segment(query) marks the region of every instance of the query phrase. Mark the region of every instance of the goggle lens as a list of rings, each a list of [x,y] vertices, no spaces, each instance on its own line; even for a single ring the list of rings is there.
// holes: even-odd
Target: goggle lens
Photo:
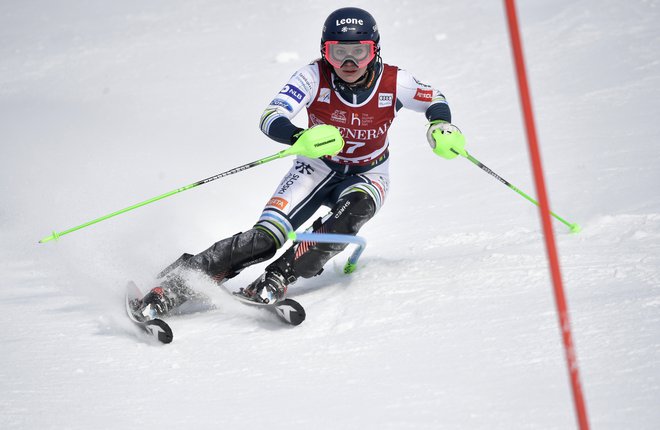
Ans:
[[[356,64],[358,68],[366,67],[372,61],[375,56],[375,43],[372,41],[362,41],[349,43],[334,41],[327,41],[324,45],[324,57],[334,68],[340,68],[345,62],[350,61]]]

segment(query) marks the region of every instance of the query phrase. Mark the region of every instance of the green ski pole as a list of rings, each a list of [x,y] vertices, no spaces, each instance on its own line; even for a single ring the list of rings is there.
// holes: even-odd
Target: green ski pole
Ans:
[[[474,157],[465,151],[465,155],[463,156],[487,173],[495,178],[530,202],[539,207],[539,203],[534,199],[513,185],[497,174]],[[550,214],[569,228],[572,233],[576,233],[580,232],[581,228],[577,223],[571,223],[550,210]]]
[[[136,204],[69,229],[59,232],[54,231],[51,235],[40,240],[39,244],[55,240],[62,236],[100,222],[173,195],[213,181],[266,163],[277,159],[292,155],[301,155],[310,158],[316,158],[328,155],[335,155],[343,149],[344,141],[337,127],[322,124],[306,130],[299,135],[295,143],[290,147],[272,155],[196,182],[191,184],[160,195]]]
[[[117,211],[60,232],[55,231],[50,235],[40,240],[39,243],[45,243],[57,239],[62,236],[119,215],[168,197],[213,181],[269,162],[289,155],[293,155],[297,152],[292,151],[293,147],[272,155],[232,169],[227,171],[196,182],[149,199]]]

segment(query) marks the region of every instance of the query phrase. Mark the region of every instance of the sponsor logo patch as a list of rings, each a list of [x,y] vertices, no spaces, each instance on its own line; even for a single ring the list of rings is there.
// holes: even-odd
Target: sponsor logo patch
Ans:
[[[420,86],[424,88],[431,88],[431,86],[427,84],[421,82],[417,79],[414,77],[413,76],[413,80]]]
[[[282,198],[278,197],[272,197],[267,204],[267,206],[275,207],[281,210],[284,210],[287,205],[289,204],[288,201]]]
[[[392,122],[392,119],[386,123],[381,125],[376,128],[362,129],[355,128],[351,128],[339,126],[337,127],[345,141],[348,142],[348,140],[357,141],[364,141],[377,139],[386,134]],[[317,119],[316,117],[312,118],[310,115],[311,120]],[[359,121],[359,118],[355,118]]]
[[[350,18],[342,18],[344,19],[336,20],[336,27],[348,24],[360,25],[364,25],[364,23],[362,19]]]
[[[284,94],[292,98],[298,102],[302,101],[305,95],[305,93],[295,86],[290,84],[286,84],[280,92],[280,94]]]
[[[296,161],[296,164],[295,169],[301,173],[306,174],[312,174],[315,170],[310,164],[299,161]]]
[[[433,95],[433,91],[431,90],[426,90],[418,88],[416,93],[414,97],[415,100],[430,102],[432,99]]]
[[[319,102],[326,103],[330,104],[330,95],[331,93],[329,88],[320,88],[319,95],[318,99],[316,100]]]
[[[282,183],[280,184],[280,188],[277,193],[281,195],[285,194],[290,187],[295,184],[295,183],[300,177],[299,175],[290,173],[282,180]]]
[[[358,127],[362,125],[361,120],[359,116],[356,112],[351,112],[351,125],[357,125]]]
[[[339,219],[349,206],[350,206],[351,202],[350,200],[347,200],[342,207],[338,209],[334,216],[335,219]]]
[[[309,114],[309,119],[312,125],[319,125],[324,123],[317,117],[317,116],[313,114]]]
[[[345,123],[347,122],[346,111],[339,110],[335,110],[331,115],[331,120],[337,122],[346,124]]]
[[[295,75],[294,76],[303,87],[304,88],[309,92],[311,90],[312,86],[312,85],[309,81],[302,73],[299,73]]]
[[[288,111],[293,112],[293,109],[291,105],[287,102],[283,100],[279,99],[275,98],[277,99],[272,100],[270,103],[271,106],[278,106],[283,107],[288,110]]]
[[[378,106],[380,108],[387,107],[391,107],[393,103],[393,94],[391,93],[379,93],[379,97]]]
[[[362,113],[361,121],[361,125],[364,126],[369,126],[373,124],[375,117],[366,113]]]

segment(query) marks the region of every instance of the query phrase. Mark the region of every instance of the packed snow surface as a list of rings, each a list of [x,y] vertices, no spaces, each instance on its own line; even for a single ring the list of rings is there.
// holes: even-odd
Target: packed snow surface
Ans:
[[[392,189],[384,208],[360,233],[369,243],[355,274],[340,271],[351,249],[331,260],[322,276],[296,283],[288,294],[305,306],[309,317],[299,328],[286,327],[268,313],[236,303],[204,279],[193,283],[214,302],[215,309],[171,317],[175,340],[168,346],[155,345],[140,334],[123,313],[123,293],[129,278],[148,290],[156,273],[184,252],[198,253],[219,239],[250,228],[292,160],[275,161],[169,198],[47,243],[37,244],[42,237],[282,150],[257,129],[261,112],[296,69],[317,57],[322,21],[337,6],[323,2],[268,1],[33,1],[0,2],[0,324],[0,429],[489,429],[571,429],[576,420],[537,208],[465,159],[445,160],[433,155],[425,141],[425,117],[402,110],[390,132]],[[660,53],[660,2],[656,0],[540,0],[519,3],[519,15],[552,210],[584,230],[575,236],[560,222],[554,223],[584,394],[593,429],[660,429]],[[453,120],[467,136],[469,153],[519,188],[535,196],[502,2],[371,0],[355,4],[371,11],[379,23],[383,58],[442,90],[452,106]],[[231,289],[246,285],[264,269],[260,264],[228,282]]]

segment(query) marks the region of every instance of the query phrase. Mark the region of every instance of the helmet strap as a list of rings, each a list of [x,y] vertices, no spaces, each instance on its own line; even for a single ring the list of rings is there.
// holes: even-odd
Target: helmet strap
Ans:
[[[331,76],[331,79],[326,79],[333,84],[334,89],[349,91],[353,93],[371,88],[380,74],[382,67],[380,67],[381,59],[378,54],[371,63],[367,67],[367,69],[364,75],[354,83],[350,83],[346,82],[337,76],[334,72],[332,66],[330,65],[323,59]]]

